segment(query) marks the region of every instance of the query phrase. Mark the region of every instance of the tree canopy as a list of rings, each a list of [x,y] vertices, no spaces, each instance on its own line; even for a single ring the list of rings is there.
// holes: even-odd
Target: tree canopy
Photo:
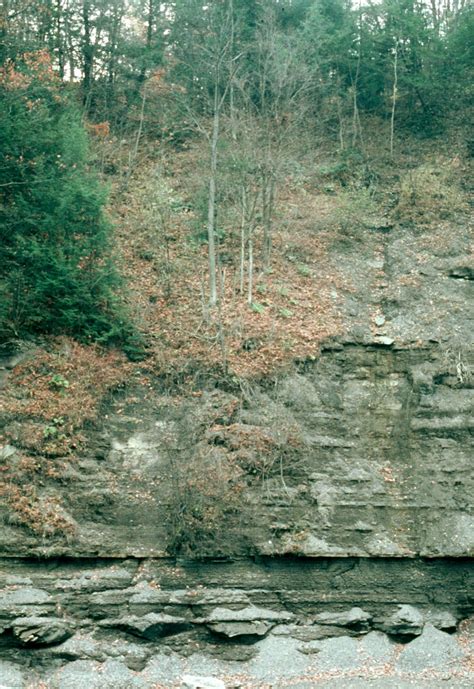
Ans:
[[[275,193],[285,174],[285,158],[296,141],[322,132],[348,155],[364,146],[363,116],[374,116],[385,122],[392,155],[395,131],[405,130],[424,136],[436,135],[451,118],[460,118],[472,104],[473,40],[473,7],[467,0],[360,0],[208,0],[173,0],[167,3],[156,0],[8,0],[0,10],[0,144],[4,158],[0,170],[0,336],[13,334],[65,332],[87,340],[122,341],[130,329],[119,300],[120,282],[112,253],[111,229],[103,211],[106,196],[90,166],[85,121],[101,124],[119,137],[135,137],[136,150],[142,136],[180,146],[187,137],[199,135],[209,142],[209,167],[203,215],[206,219],[211,274],[217,268],[212,254],[219,239],[219,204],[223,193],[216,180],[219,173],[233,180],[228,196],[240,206],[243,246],[253,262],[252,229],[258,219],[264,229],[264,263],[268,266],[271,253],[271,232]],[[217,300],[216,284],[211,275],[212,302]],[[228,139],[222,141],[223,122]]]

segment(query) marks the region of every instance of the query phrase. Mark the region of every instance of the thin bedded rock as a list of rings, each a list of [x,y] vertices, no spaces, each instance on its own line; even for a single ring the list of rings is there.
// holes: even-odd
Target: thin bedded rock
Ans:
[[[333,613],[327,612],[316,615],[314,621],[319,625],[326,625],[340,627],[347,627],[361,631],[368,631],[372,619],[372,615],[358,607],[354,607],[349,610],[343,612]]]
[[[190,627],[189,623],[184,618],[171,616],[163,613],[149,613],[141,617],[133,616],[123,617],[111,624],[136,636],[151,640],[155,640],[159,638],[180,632]]]
[[[233,638],[241,636],[250,636],[263,637],[278,623],[291,621],[294,617],[293,613],[285,612],[280,612],[261,608],[252,605],[238,610],[233,610],[226,608],[215,608],[206,620],[207,626],[214,632],[229,638]]]
[[[73,634],[71,624],[61,619],[53,617],[22,617],[14,620],[12,624],[12,629],[14,637],[23,644],[28,645],[53,645],[58,644],[70,637]]]
[[[397,611],[384,621],[380,628],[387,633],[394,636],[416,636],[422,633],[425,621],[422,612],[413,606],[409,605],[400,605]]]

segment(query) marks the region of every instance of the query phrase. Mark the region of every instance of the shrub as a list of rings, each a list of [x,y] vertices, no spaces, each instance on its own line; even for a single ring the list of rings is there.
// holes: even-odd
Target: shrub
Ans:
[[[167,525],[169,541],[168,549],[171,554],[196,559],[215,557],[229,557],[241,554],[245,539],[242,532],[241,521],[243,517],[243,489],[242,472],[223,457],[198,452],[194,458],[181,464],[172,463],[173,486],[169,499]]]
[[[458,211],[463,210],[465,202],[454,172],[452,161],[439,159],[433,163],[422,165],[406,173],[401,181],[399,200],[395,212],[397,219],[401,221],[414,222],[428,222],[441,218],[448,218]]]

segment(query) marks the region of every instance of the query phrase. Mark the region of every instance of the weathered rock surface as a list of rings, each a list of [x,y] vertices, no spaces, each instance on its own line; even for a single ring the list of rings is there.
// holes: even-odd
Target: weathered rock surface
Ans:
[[[26,683],[25,674],[20,666],[12,662],[0,660],[0,686],[10,689],[23,689]]]
[[[111,660],[101,664],[93,661],[83,661],[79,660],[70,663],[53,674],[49,681],[49,688],[54,689],[147,689],[151,686],[145,679],[132,672],[121,661]]]
[[[185,619],[161,613],[148,613],[141,617],[135,616],[122,617],[113,622],[113,626],[145,639],[152,640],[158,639],[164,636],[174,634],[190,627]],[[108,625],[109,621],[104,623]]]
[[[400,673],[415,655],[428,665],[430,649],[444,640],[453,660],[464,658],[465,650],[454,637],[434,628],[454,630],[459,620],[468,616],[473,607],[474,575],[469,561],[400,559],[334,558],[314,560],[262,558],[257,562],[246,560],[220,563],[164,560],[28,561],[7,559],[0,562],[0,616],[4,633],[0,637],[0,659],[20,664],[8,668],[31,682],[28,653],[34,652],[35,666],[55,689],[106,686],[97,684],[107,670],[118,686],[151,687],[161,682],[167,688],[179,683],[185,673],[219,678],[243,673],[263,682],[313,672],[345,671],[366,666],[395,664],[397,646],[380,630],[386,630],[399,641],[421,633],[423,653],[409,650],[413,641],[404,646],[407,655],[400,656]],[[74,636],[60,641],[65,632]],[[350,605],[356,599],[363,607]]]
[[[415,686],[413,676],[426,677],[430,689],[439,681],[450,687],[474,685],[467,661],[467,647],[455,627],[473,611],[474,479],[472,472],[474,400],[472,384],[472,272],[462,255],[438,252],[432,266],[419,265],[403,231],[393,227],[383,257],[356,257],[358,268],[386,271],[377,293],[350,294],[343,307],[351,314],[351,327],[341,340],[327,343],[318,359],[301,362],[271,381],[241,387],[206,374],[193,395],[182,396],[158,380],[145,389],[134,383],[107,403],[82,452],[61,483],[44,486],[52,497],[58,492],[78,530],[76,538],[46,539],[12,524],[6,505],[0,506],[0,685],[16,689],[45,680],[49,689],[148,689],[157,685],[180,688],[185,674],[219,681],[236,675],[250,678],[244,689],[266,682],[278,687],[313,687],[313,677],[321,678],[321,686]],[[221,504],[203,456],[220,468],[237,467],[244,477],[245,489],[231,511]],[[214,527],[200,544],[182,528],[182,515],[215,514]],[[208,502],[185,503],[182,487],[191,466],[209,490]],[[19,450],[13,439],[0,452],[0,463],[9,461]],[[185,546],[196,555],[222,558],[218,561],[189,562]],[[0,388],[14,365],[14,358],[0,366]],[[420,288],[398,280],[401,275],[410,278],[414,269]]]
[[[182,680],[182,689],[227,689],[223,681],[212,677],[198,677],[191,675],[185,675]]]
[[[107,407],[98,428],[91,430],[87,452],[75,462],[73,484],[47,488],[62,491],[63,503],[79,529],[75,541],[47,541],[6,522],[0,534],[0,554],[15,556],[38,554],[98,557],[161,557],[176,543],[172,515],[179,515],[176,478],[171,468],[178,450],[184,481],[188,465],[198,470],[203,457],[212,457],[213,465],[240,466],[247,474],[245,498],[239,502],[240,515],[227,513],[224,505],[212,505],[223,513],[215,520],[217,533],[207,541],[205,555],[244,556],[249,550],[266,555],[298,554],[307,557],[375,556],[380,557],[465,557],[474,554],[472,502],[474,479],[469,465],[473,450],[474,400],[470,352],[430,343],[414,346],[357,345],[347,342],[328,344],[318,360],[295,365],[294,370],[281,376],[275,386],[256,385],[247,393],[218,390],[210,380],[195,397],[173,399],[157,385],[153,391],[132,387]],[[267,449],[263,467],[258,449],[262,441]],[[210,499],[220,491],[210,484]]]
[[[397,669],[407,672],[419,672],[428,669],[441,669],[446,672],[450,670],[455,670],[460,668],[461,660],[466,658],[466,653],[464,652],[455,638],[443,632],[428,624],[425,627],[422,634],[405,647],[401,652],[396,664]]]
[[[398,610],[383,623],[382,627],[384,631],[391,635],[406,636],[415,636],[421,634],[424,626],[424,618],[422,613],[414,607],[409,605],[401,605]]]
[[[11,626],[14,637],[22,643],[26,645],[51,645],[60,643],[73,634],[70,626],[66,621],[53,617],[22,617],[14,619]]]
[[[292,620],[294,615],[285,611],[278,612],[273,610],[264,609],[254,606],[249,606],[239,610],[233,610],[225,608],[215,608],[205,622],[212,631],[229,638],[245,636],[254,636],[258,637],[265,636],[270,629],[278,623]]]
[[[372,616],[360,608],[354,607],[347,611],[336,613],[321,613],[315,616],[314,621],[320,625],[329,625],[339,627],[348,627],[361,632],[369,629]]]

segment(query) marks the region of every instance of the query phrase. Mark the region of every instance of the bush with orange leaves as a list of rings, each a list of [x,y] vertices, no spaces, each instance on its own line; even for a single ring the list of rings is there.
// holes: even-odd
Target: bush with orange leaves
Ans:
[[[81,432],[84,424],[97,418],[99,408],[105,395],[124,384],[131,366],[122,354],[112,351],[103,351],[93,346],[83,346],[72,340],[64,338],[52,342],[47,350],[38,350],[35,355],[14,368],[2,393],[0,405],[0,445],[13,446],[17,451],[4,453],[0,462],[0,498],[6,506],[10,523],[17,524],[45,537],[72,537],[75,531],[74,522],[68,514],[59,495],[50,495],[63,481],[69,465],[84,445],[85,437]]]

